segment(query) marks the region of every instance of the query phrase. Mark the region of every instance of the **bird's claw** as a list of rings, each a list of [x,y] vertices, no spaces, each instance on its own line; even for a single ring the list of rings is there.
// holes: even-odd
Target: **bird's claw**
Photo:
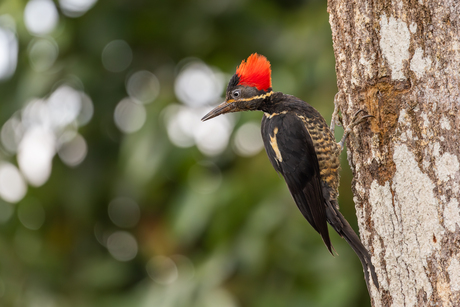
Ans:
[[[359,114],[365,110],[361,109],[354,114],[351,123],[345,128],[344,133],[344,134],[341,140],[338,144],[342,150],[344,148],[344,144],[346,139],[351,132],[352,132],[353,128],[366,120],[366,119],[371,118],[376,118],[372,115],[365,115],[361,117],[359,117]]]
[[[361,109],[359,110],[354,114],[352,119],[352,123],[356,121],[359,114],[365,110]]]
[[[368,118],[374,118],[374,116],[372,115],[365,115],[359,118],[358,117],[359,114],[365,110],[360,109],[360,110],[355,113],[352,120],[351,124],[347,127],[347,131],[349,129],[351,130],[356,126],[363,122]]]
[[[338,102],[339,96],[341,93],[340,91],[335,95],[334,100],[334,109],[331,120],[331,124],[330,129],[333,134],[334,134],[335,126],[340,126],[342,125],[342,121],[340,116],[339,115],[339,106]]]

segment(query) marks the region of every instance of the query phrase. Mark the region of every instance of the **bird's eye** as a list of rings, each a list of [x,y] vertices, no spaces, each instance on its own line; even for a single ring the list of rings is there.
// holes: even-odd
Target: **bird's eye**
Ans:
[[[241,90],[239,89],[235,90],[232,92],[233,99],[234,98],[238,98],[241,94]]]

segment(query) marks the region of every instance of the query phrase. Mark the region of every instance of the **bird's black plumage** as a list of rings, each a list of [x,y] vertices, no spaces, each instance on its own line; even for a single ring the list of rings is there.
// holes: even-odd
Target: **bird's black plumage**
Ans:
[[[336,142],[332,133],[321,114],[307,103],[296,97],[272,91],[269,71],[267,76],[267,68],[268,62],[263,56],[251,55],[247,63],[243,61],[237,72],[231,79],[227,87],[226,100],[203,117],[203,121],[225,113],[242,111],[259,110],[264,112],[261,129],[262,137],[267,154],[272,165],[284,178],[291,194],[297,206],[303,215],[312,226],[321,236],[326,246],[331,253],[333,248],[329,236],[327,222],[331,225],[337,233],[345,239],[356,253],[362,264],[368,289],[370,276],[375,286],[379,287],[375,269],[371,261],[371,257],[357,235],[340,212],[337,199],[338,193],[340,162],[339,158],[342,146]],[[244,74],[242,78],[251,84],[241,83],[240,74]]]
[[[325,131],[330,132],[324,120],[319,113],[306,103],[292,96],[275,93],[274,98],[283,99],[284,111],[264,114],[261,130],[263,142],[269,159],[275,170],[282,175],[297,206],[303,215],[312,226],[321,236],[328,250],[332,253],[332,248],[327,227],[328,222],[338,234],[343,237],[356,253],[362,264],[366,282],[369,288],[369,271],[375,285],[378,287],[378,280],[369,254],[352,228],[340,212],[337,200],[334,196],[337,191],[330,191],[330,186],[336,183],[326,182],[326,178],[321,178],[321,171],[315,146],[307,124],[308,119],[317,125],[322,126]],[[335,157],[332,150],[330,160],[321,164],[324,169],[339,156]],[[340,179],[337,169],[332,181]],[[326,140],[327,146],[333,147],[337,144]]]
[[[313,227],[322,237],[328,249],[332,253],[330,240],[327,227],[325,207],[323,204],[323,198],[320,175],[319,165],[312,140],[301,119],[291,112],[275,115],[270,118],[266,115],[263,117],[261,130],[263,140],[268,157],[275,170],[282,174],[297,205],[302,214]]]

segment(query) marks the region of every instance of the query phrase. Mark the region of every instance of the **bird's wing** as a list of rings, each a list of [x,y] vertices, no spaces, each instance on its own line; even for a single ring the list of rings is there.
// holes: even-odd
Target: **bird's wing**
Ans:
[[[270,161],[276,170],[282,174],[297,205],[303,215],[313,227],[321,236],[328,249],[332,254],[332,247],[328,232],[324,200],[321,187],[319,166],[318,161],[312,140],[302,120],[294,114],[290,113],[276,115],[271,118],[264,117],[262,124],[262,135],[266,151]]]

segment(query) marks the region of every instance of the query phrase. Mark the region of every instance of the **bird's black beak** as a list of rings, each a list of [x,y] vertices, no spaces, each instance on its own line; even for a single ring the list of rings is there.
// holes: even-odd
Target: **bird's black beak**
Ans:
[[[201,120],[201,121],[205,121],[225,113],[234,112],[238,111],[238,110],[234,102],[235,101],[224,101],[224,102],[220,104],[215,108],[205,115]]]

